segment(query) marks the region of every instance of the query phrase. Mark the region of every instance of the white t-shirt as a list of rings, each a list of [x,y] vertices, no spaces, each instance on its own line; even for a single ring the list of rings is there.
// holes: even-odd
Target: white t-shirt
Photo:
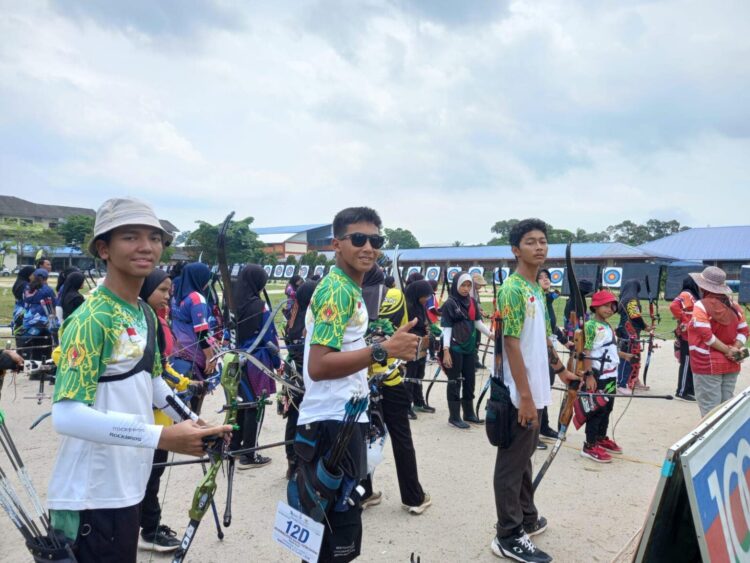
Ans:
[[[618,351],[613,330],[609,324],[592,319],[587,321],[584,328],[585,338],[585,349],[591,350],[592,368],[602,373],[598,379],[603,380],[616,378],[619,361]],[[601,359],[606,356],[606,360],[602,363]]]
[[[303,371],[305,386],[305,394],[300,407],[298,425],[327,420],[343,420],[346,404],[355,393],[365,397],[368,393],[367,377],[368,371],[366,367],[351,375],[338,379],[314,381],[309,377],[308,364],[311,345],[323,345],[343,352],[357,350],[366,347],[364,339],[368,325],[368,312],[362,297],[361,288],[339,268],[335,267],[317,286],[306,314],[306,332]],[[368,422],[367,414],[363,413],[358,422]]]
[[[549,376],[548,342],[552,341],[550,326],[544,293],[539,284],[530,282],[515,272],[503,283],[498,292],[498,307],[503,319],[503,335],[520,339],[521,351],[532,396],[537,409],[541,409],[551,404],[551,392]],[[513,405],[518,409],[520,405],[520,396],[511,372],[508,356],[504,352],[503,359],[504,381],[508,388]]]

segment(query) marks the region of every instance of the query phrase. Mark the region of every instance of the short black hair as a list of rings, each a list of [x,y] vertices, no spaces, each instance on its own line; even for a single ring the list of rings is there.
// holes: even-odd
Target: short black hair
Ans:
[[[545,237],[547,236],[548,225],[540,219],[536,218],[529,218],[518,222],[517,224],[512,227],[509,236],[509,242],[512,247],[519,247],[522,239],[525,234],[534,230],[538,230],[544,233]]]
[[[333,225],[333,234],[336,239],[340,238],[344,236],[349,225],[362,222],[374,224],[378,229],[382,229],[382,222],[377,212],[369,207],[351,207],[339,211],[334,218]]]
[[[44,263],[45,262],[50,261],[51,264],[51,262],[47,256],[42,256],[36,263],[37,268],[41,268]]]

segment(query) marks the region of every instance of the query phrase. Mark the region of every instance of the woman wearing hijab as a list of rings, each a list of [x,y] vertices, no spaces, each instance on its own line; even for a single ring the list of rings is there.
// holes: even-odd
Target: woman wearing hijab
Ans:
[[[304,384],[301,377],[304,357],[305,318],[312,296],[317,285],[317,281],[306,281],[297,290],[295,300],[286,329],[285,340],[290,358],[288,375],[297,383]],[[283,414],[286,419],[285,440],[290,441],[294,439],[299,415],[298,407],[305,395],[289,390]],[[285,446],[288,464],[287,479],[291,478],[296,468],[296,458],[292,443]]]
[[[618,393],[626,395],[632,394],[632,388],[647,390],[648,386],[641,384],[639,378],[641,344],[640,339],[640,332],[649,328],[643,319],[639,296],[641,286],[639,281],[631,279],[623,283],[620,294],[619,309],[620,321],[616,332],[619,340],[620,351],[634,355],[633,361],[623,359],[618,366],[618,376],[617,381]]]
[[[695,401],[695,395],[692,370],[690,360],[687,328],[691,320],[695,303],[700,299],[700,290],[692,277],[686,276],[683,281],[681,292],[670,305],[670,310],[677,323],[675,331],[676,343],[679,348],[679,366],[676,398],[691,402]]]
[[[282,313],[288,321],[294,302],[297,289],[304,281],[302,277],[296,274],[290,278],[290,279],[285,289],[285,294],[287,298],[286,306],[283,309]]]
[[[207,302],[206,293],[211,276],[208,266],[202,263],[192,263],[185,266],[175,282],[175,289],[172,300],[172,328],[176,342],[176,349],[171,360],[172,367],[178,372],[198,381],[202,381],[215,370],[213,339],[210,334],[210,312]],[[191,399],[191,409],[199,415],[203,398],[202,394]]]
[[[62,310],[62,321],[66,319],[84,302],[84,298],[80,292],[85,280],[82,273],[77,271],[69,273],[62,288],[62,291],[58,297],[58,303]]]
[[[362,284],[362,297],[368,312],[368,317],[370,322],[377,320],[380,313],[380,306],[383,301],[387,289],[385,286],[385,276],[382,269],[376,264],[364,276]]]
[[[427,317],[426,302],[433,293],[430,283],[425,280],[418,280],[409,284],[404,292],[409,320],[417,318],[417,324],[409,331],[422,338],[419,354],[417,359],[406,364],[406,378],[423,380],[425,375],[426,358],[430,343],[429,337],[431,323]],[[411,401],[415,410],[427,413],[434,413],[435,409],[427,405],[424,399],[421,382],[408,382],[406,386],[410,394]]]
[[[705,416],[715,408],[733,396],[740,367],[740,363],[747,355],[746,344],[749,332],[747,323],[741,308],[730,300],[731,290],[726,284],[726,274],[722,269],[710,265],[700,273],[689,274],[701,290],[702,298],[695,303],[692,317],[688,329],[689,353],[694,376],[695,395],[701,412],[701,416]]]
[[[449,423],[457,428],[464,429],[470,428],[468,422],[479,424],[484,422],[475,415],[473,405],[475,382],[475,353],[478,331],[492,339],[495,337],[481,320],[481,312],[478,304],[471,296],[473,284],[470,274],[462,271],[454,276],[449,296],[442,308],[441,323],[443,330],[443,364],[447,377],[451,380],[457,380],[463,376],[462,384],[452,383],[446,384],[449,413]],[[463,406],[464,417],[462,421],[460,412]]]
[[[13,333],[16,337],[16,346],[20,349],[23,345],[21,341],[23,320],[25,311],[24,306],[24,291],[31,280],[31,276],[35,269],[33,266],[23,266],[19,271],[12,288],[12,293],[14,297],[14,306],[12,326]],[[22,353],[22,356],[27,357],[27,354]]]
[[[279,344],[275,324],[271,322],[268,329],[261,335],[261,331],[272,314],[260,296],[268,280],[267,272],[260,266],[253,263],[244,267],[238,277],[235,287],[234,299],[237,309],[237,340],[240,348],[245,349],[255,345],[252,355],[256,358],[269,370],[277,370],[281,365],[281,359],[278,353]],[[247,362],[245,377],[241,380],[238,393],[245,402],[256,402],[277,392],[275,382],[251,362]],[[262,418],[258,421],[258,408],[249,408],[241,411],[238,417],[239,432],[232,433],[232,449],[255,448],[262,424]],[[247,469],[263,466],[271,462],[271,458],[256,453],[240,456],[238,469]]]
[[[52,348],[52,333],[57,331],[56,317],[54,311],[55,293],[47,284],[49,272],[45,269],[40,268],[33,271],[31,281],[26,287],[23,293],[23,300],[24,312],[22,328],[24,345],[29,351],[29,359],[43,361],[50,357]]]
[[[157,267],[144,280],[139,296],[144,301],[155,311],[159,324],[157,328],[157,340],[163,366],[162,376],[169,386],[177,391],[186,391],[191,383],[189,379],[175,372],[167,362],[174,350],[174,337],[166,320],[169,312],[169,298],[172,281],[167,273]],[[158,496],[160,485],[160,479],[164,472],[165,467],[153,467],[146,488],[145,494],[140,507],[140,537],[139,548],[159,552],[168,552],[176,550],[181,543],[176,532],[166,525],[161,523],[161,509]],[[158,409],[154,409],[154,424],[168,426],[174,423],[171,418]],[[153,464],[165,463],[168,458],[168,451],[156,448],[154,452]],[[66,288],[68,287],[74,274],[71,275],[66,282]]]

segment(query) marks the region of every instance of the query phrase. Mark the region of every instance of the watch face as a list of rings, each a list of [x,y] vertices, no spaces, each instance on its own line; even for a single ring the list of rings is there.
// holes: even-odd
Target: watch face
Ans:
[[[373,358],[377,361],[382,361],[386,359],[387,358],[387,354],[385,350],[379,345],[374,345],[376,346],[373,346],[372,354]]]

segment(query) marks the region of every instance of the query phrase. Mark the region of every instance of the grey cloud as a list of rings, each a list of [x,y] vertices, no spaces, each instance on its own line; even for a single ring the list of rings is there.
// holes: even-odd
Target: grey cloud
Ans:
[[[449,25],[482,24],[491,24],[509,14],[509,0],[462,0],[389,0],[391,4],[406,12],[427,20]]]

